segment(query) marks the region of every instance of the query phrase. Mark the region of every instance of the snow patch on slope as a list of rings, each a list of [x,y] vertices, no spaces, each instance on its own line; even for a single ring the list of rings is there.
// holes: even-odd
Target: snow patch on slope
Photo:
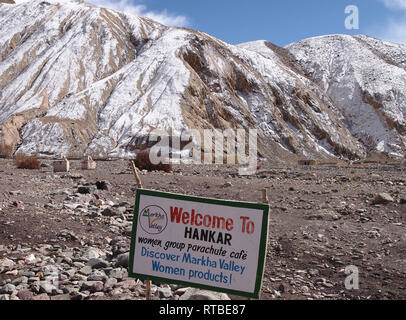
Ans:
[[[406,114],[406,72],[403,64],[406,57],[406,47],[404,46],[387,43],[365,37],[355,37],[343,35],[335,35],[331,36],[320,37],[304,40],[286,47],[297,59],[309,77],[315,81],[329,96],[345,117],[346,124],[353,135],[359,139],[370,148],[397,155],[403,154],[405,150],[404,140],[405,136]],[[371,44],[368,47],[364,42]]]

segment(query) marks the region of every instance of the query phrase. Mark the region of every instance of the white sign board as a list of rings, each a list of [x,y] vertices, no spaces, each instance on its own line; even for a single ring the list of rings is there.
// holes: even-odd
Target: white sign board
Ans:
[[[129,275],[135,278],[195,287],[249,297],[258,297],[261,288],[268,231],[268,206],[261,204],[246,203],[191,197],[145,190],[137,190],[130,258]]]

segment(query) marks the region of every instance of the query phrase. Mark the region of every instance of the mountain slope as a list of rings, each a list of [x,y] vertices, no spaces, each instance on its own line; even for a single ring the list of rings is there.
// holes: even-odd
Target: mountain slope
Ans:
[[[295,57],[307,76],[319,85],[329,96],[345,118],[345,123],[352,134],[371,150],[403,155],[406,149],[406,89],[406,46],[381,41],[364,36],[334,35],[304,40],[290,45],[285,48]]]
[[[95,156],[124,156],[136,149],[152,129],[163,129],[178,134],[189,129],[257,128],[259,132],[259,151],[261,156],[281,160],[292,155],[322,158],[337,157],[352,159],[365,157],[367,149],[373,147],[367,139],[361,139],[356,123],[351,124],[348,110],[340,99],[340,87],[326,86],[322,80],[327,73],[322,56],[305,44],[291,45],[284,49],[263,41],[233,46],[203,33],[183,28],[170,28],[145,18],[100,8],[82,2],[62,3],[37,0],[17,5],[0,5],[0,68],[0,136],[2,148],[16,152],[77,156],[88,154]],[[402,49],[391,49],[389,44],[360,38],[381,53],[392,50],[383,60],[389,66],[404,63]],[[403,118],[399,116],[396,133],[387,136],[387,146],[402,137]],[[383,119],[396,119],[389,112],[376,113]],[[367,50],[360,40],[355,40],[363,50]],[[311,70],[320,65],[320,72],[316,74]],[[377,92],[371,89],[372,103]],[[309,64],[317,57],[316,65]],[[398,112],[395,106],[391,112]],[[395,151],[400,153],[400,146]]]

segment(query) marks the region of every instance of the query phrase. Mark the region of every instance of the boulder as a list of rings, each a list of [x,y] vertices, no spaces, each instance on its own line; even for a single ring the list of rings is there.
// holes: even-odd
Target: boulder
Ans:
[[[307,218],[309,220],[313,220],[332,221],[336,221],[340,219],[341,218],[340,214],[333,210],[323,209],[309,215]]]
[[[196,288],[190,288],[186,290],[186,292],[178,299],[181,300],[186,300],[195,301],[200,300],[204,301],[209,300],[218,300],[216,301],[223,300],[231,300],[228,295],[227,295],[223,293],[219,293],[205,290],[201,290]]]
[[[376,195],[374,199],[373,204],[386,204],[393,203],[394,201],[394,200],[389,194],[385,193],[380,193]]]

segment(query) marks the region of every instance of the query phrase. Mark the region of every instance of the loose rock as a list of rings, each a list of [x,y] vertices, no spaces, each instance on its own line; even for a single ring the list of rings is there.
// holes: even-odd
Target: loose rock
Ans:
[[[189,300],[193,301],[198,300],[232,300],[226,294],[203,290],[198,289],[194,288],[190,288],[178,299],[181,300]]]

